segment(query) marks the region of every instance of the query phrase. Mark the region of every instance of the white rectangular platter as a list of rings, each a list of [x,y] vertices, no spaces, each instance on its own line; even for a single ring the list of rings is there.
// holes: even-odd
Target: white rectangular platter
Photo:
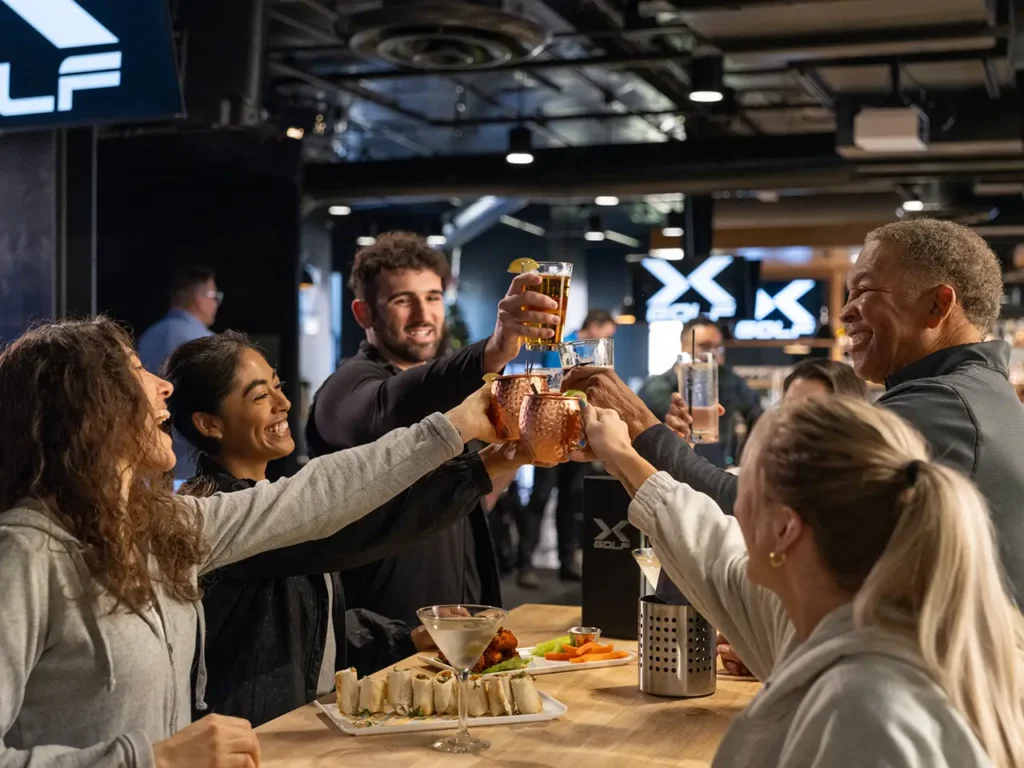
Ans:
[[[517,649],[520,656],[531,660],[529,665],[523,669],[534,676],[554,673],[579,671],[607,667],[622,666],[635,663],[637,653],[630,651],[628,658],[582,663],[574,663],[567,661],[550,661],[540,657],[532,657],[533,646]],[[435,654],[419,654],[419,659],[423,662],[438,669],[451,669],[448,665],[444,664]]]
[[[383,713],[368,717],[346,716],[340,713],[335,704],[324,704],[316,700],[314,704],[345,734],[353,736],[365,736],[448,730],[458,729],[458,718],[453,716],[433,716],[422,718],[412,718],[391,713]],[[543,692],[538,692],[543,704],[542,710],[539,714],[490,717],[469,717],[469,727],[500,726],[542,722],[553,720],[563,715],[567,710],[566,706]]]

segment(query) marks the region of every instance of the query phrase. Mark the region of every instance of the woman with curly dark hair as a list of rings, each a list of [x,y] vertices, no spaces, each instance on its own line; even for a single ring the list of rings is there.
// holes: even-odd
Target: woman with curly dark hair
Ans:
[[[198,579],[201,574],[264,551],[330,535],[377,507],[462,450],[468,439],[494,437],[485,413],[489,396],[483,389],[444,416],[435,414],[410,428],[396,430],[375,443],[313,461],[293,478],[201,499],[172,496],[166,474],[175,464],[170,437],[162,428],[172,386],[143,369],[126,334],[111,321],[102,319],[52,324],[27,333],[0,353],[0,457],[0,608],[0,765],[125,766],[258,766],[260,748],[248,721],[212,715],[190,725],[190,673],[198,635],[204,634]],[[200,652],[195,695],[198,708],[204,710],[205,666]]]

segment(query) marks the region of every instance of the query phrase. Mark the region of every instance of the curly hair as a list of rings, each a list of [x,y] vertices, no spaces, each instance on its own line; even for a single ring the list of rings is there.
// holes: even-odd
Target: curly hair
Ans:
[[[106,317],[89,320],[48,324],[29,331],[0,353],[0,388],[5,403],[0,412],[0,456],[5,457],[0,479],[0,509],[11,509],[20,499],[31,498],[43,502],[57,519],[80,543],[80,552],[97,586],[106,589],[115,599],[115,609],[123,605],[138,613],[154,600],[154,583],[160,582],[173,597],[188,602],[200,598],[192,572],[202,558],[201,519],[187,506],[173,499],[169,477],[146,467],[143,462],[153,449],[152,407],[128,359],[132,344],[127,333]],[[152,556],[158,567],[151,572],[147,563]]]
[[[357,252],[349,280],[349,286],[357,298],[373,303],[375,296],[376,280],[382,272],[412,269],[434,271],[444,282],[450,277],[450,267],[443,253],[433,248],[422,238],[412,233],[401,231],[393,231],[378,236],[374,244],[366,247]]]
[[[954,288],[966,319],[974,326],[984,331],[990,330],[999,316],[1003,291],[1002,272],[998,258],[982,237],[967,227],[953,222],[927,218],[922,218],[886,224],[870,232],[865,241],[866,245],[874,241],[895,246],[899,253],[900,264],[917,271],[921,279],[928,280],[934,284],[945,283]]]

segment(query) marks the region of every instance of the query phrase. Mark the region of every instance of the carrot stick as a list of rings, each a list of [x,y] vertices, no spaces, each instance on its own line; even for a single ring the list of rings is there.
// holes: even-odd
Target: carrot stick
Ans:
[[[610,644],[606,646],[602,646],[595,642],[589,642],[581,646],[573,649],[577,657],[593,653],[608,653],[614,651],[614,646]],[[563,648],[564,652],[570,649]]]
[[[593,653],[581,655],[574,658],[570,659],[570,663],[582,663],[623,659],[629,657],[629,653],[625,651],[612,651],[605,653]]]
[[[543,656],[547,661],[569,661],[575,658],[577,654],[571,653],[548,653]]]

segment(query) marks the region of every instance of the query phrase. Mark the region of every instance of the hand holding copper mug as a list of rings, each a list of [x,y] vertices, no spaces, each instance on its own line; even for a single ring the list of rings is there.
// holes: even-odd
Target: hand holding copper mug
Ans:
[[[528,394],[549,392],[548,377],[546,373],[527,373],[493,377],[491,381],[491,417],[499,439],[506,441],[518,441],[520,437],[519,423],[520,413],[524,399]]]
[[[519,425],[520,439],[538,464],[557,464],[568,460],[581,446],[583,440],[582,417],[583,402],[577,397],[551,392],[527,395],[523,402]]]

